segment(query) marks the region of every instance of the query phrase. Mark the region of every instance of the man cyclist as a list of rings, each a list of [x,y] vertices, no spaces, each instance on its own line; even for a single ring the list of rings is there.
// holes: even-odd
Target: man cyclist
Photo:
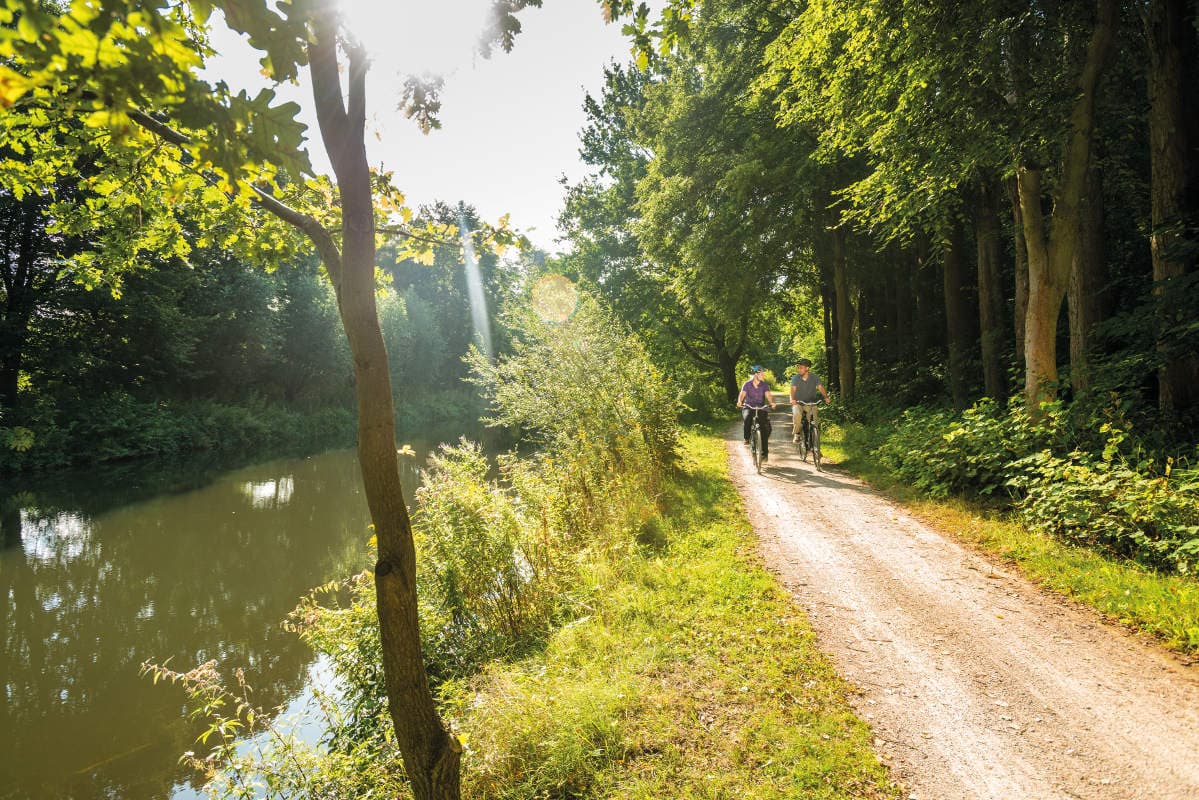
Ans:
[[[818,420],[818,408],[815,404],[822,396],[826,404],[831,402],[828,394],[819,377],[810,371],[811,361],[805,358],[797,360],[796,373],[790,381],[790,398],[793,414],[793,442],[799,442],[802,434],[802,420],[806,416],[811,424]]]
[[[765,368],[760,365],[754,365],[750,368],[751,379],[743,384],[736,406],[743,410],[743,436],[745,444],[749,444],[752,427],[753,413],[758,415],[761,437],[761,459],[764,463],[768,458],[768,442],[772,429],[767,410],[763,407],[768,405],[771,410],[776,406],[768,385],[762,377]],[[749,406],[760,410],[752,413]]]

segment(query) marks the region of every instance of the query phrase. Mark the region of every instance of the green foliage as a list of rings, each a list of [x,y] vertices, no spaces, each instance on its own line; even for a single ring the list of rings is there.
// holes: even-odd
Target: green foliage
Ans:
[[[931,496],[943,498],[951,494],[968,494],[984,496],[1003,495],[1012,476],[1011,467],[1015,461],[1050,446],[1064,434],[1067,420],[1060,406],[1047,407],[1040,421],[1030,421],[1022,406],[1014,401],[1005,413],[988,397],[960,414],[947,410],[916,408],[903,412],[891,433],[873,455],[896,476]]]
[[[552,632],[545,647],[514,663],[492,662],[477,676],[443,686],[443,696],[465,745],[464,795],[485,799],[605,797],[644,800],[687,797],[776,798],[783,794],[814,798],[897,797],[870,749],[868,729],[847,710],[846,688],[814,643],[808,623],[796,615],[775,579],[752,562],[752,533],[728,477],[722,438],[688,434],[679,471],[664,486],[664,513],[658,522],[663,541],[658,549],[625,551],[617,559],[593,559],[582,565],[578,593],[587,599],[586,614]],[[746,619],[768,620],[770,624],[746,625]]]
[[[331,407],[304,412],[253,401],[243,405],[231,405],[203,399],[180,401],[140,400],[127,393],[114,391],[95,398],[84,408],[57,418],[65,421],[36,426],[26,449],[0,450],[0,474],[111,462],[134,458],[159,457],[203,451],[269,451],[275,449],[311,449],[352,441],[356,422],[350,409]]]
[[[518,484],[506,489],[489,480],[490,465],[477,446],[464,441],[458,447],[446,447],[431,460],[431,468],[416,495],[419,562],[418,586],[422,605],[422,627],[427,633],[427,657],[434,677],[468,674],[483,662],[521,650],[548,625],[562,573],[559,533],[542,527],[539,510],[522,495]],[[508,462],[507,471],[522,469],[515,460]]]
[[[992,400],[983,400],[960,414],[944,410],[919,408],[906,411],[873,450],[873,457],[895,477],[930,497],[967,496],[1015,507],[1025,524],[1074,544],[1087,545],[1161,569],[1189,573],[1199,564],[1199,487],[1193,472],[1174,472],[1174,458],[1166,458],[1164,468],[1157,468],[1142,442],[1129,435],[1125,408],[1117,401],[1085,418],[1079,413],[1091,409],[1090,405],[1067,411],[1060,403],[1043,405],[1040,418],[1031,420],[1017,401],[1003,414]]]
[[[241,669],[235,675],[236,686],[230,687],[211,661],[186,672],[178,672],[161,665],[143,663],[142,674],[150,676],[155,682],[166,681],[182,686],[188,694],[192,717],[208,724],[197,742],[208,750],[204,756],[189,751],[182,758],[207,780],[203,791],[208,797],[244,800],[305,797],[332,800],[357,800],[369,798],[402,798],[411,796],[394,745],[369,739],[358,741],[343,737],[337,741],[344,746],[325,748],[306,740],[296,721],[280,717],[278,709],[264,709],[253,703],[253,693]],[[339,696],[317,690],[320,722],[325,731],[345,731]]]
[[[423,650],[434,684],[470,678],[487,664],[517,658],[535,650],[559,624],[586,614],[590,588],[580,588],[583,564],[606,562],[662,545],[657,498],[679,443],[670,389],[653,379],[653,370],[639,343],[589,300],[562,324],[550,324],[522,311],[514,351],[493,365],[477,353],[470,361],[493,395],[496,418],[520,426],[541,445],[537,453],[501,457],[498,476],[477,445],[466,442],[444,447],[432,458],[416,496],[414,517]],[[213,757],[210,790],[218,797],[239,797],[237,786],[254,784],[260,775],[295,772],[298,764],[310,765],[308,783],[278,784],[317,786],[316,778],[336,781],[335,797],[354,796],[371,774],[396,781],[385,765],[397,763],[388,715],[372,577],[364,572],[343,584],[323,587],[304,599],[288,623],[328,660],[338,681],[339,697],[325,713],[325,754],[298,743],[248,754],[225,750]],[[347,774],[359,757],[377,762],[361,776]],[[210,708],[218,724],[231,718],[227,706]],[[565,745],[560,758],[570,760],[574,751]],[[565,729],[557,734],[562,742],[573,739]]]
[[[1073,543],[1091,546],[1162,569],[1190,573],[1199,565],[1199,482],[1194,474],[1172,477],[1172,459],[1160,474],[1132,467],[1118,452],[1123,433],[1106,428],[1111,437],[1101,456],[1078,450],[1059,458],[1043,450],[1012,466],[1021,473],[1012,482],[1025,492],[1019,507],[1022,518],[1032,526]]]

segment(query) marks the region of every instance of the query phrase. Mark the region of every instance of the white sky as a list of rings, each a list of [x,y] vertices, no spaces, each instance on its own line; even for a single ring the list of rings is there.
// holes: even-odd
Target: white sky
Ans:
[[[512,53],[494,52],[489,60],[472,54],[489,0],[343,0],[358,32],[374,58],[368,78],[368,152],[371,163],[389,169],[412,207],[439,200],[476,206],[482,218],[495,223],[503,213],[539,247],[555,252],[556,220],[565,192],[558,179],[564,174],[574,184],[588,171],[578,158],[579,134],[586,120],[581,106],[585,93],[600,94],[605,63],[628,61],[630,45],[620,33],[620,24],[605,25],[597,0],[546,0],[542,9],[530,8],[518,14],[523,27]],[[440,128],[425,135],[396,109],[402,79],[398,74],[428,70],[445,73]],[[217,23],[212,42],[223,58],[212,66],[210,75],[223,77],[234,89],[260,84],[256,54]],[[297,89],[285,87],[279,93],[300,103],[310,138],[309,151],[318,172],[330,172],[318,136],[309,87]]]

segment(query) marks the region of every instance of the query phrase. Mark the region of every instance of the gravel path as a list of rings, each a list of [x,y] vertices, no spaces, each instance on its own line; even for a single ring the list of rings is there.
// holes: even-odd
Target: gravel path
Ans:
[[[770,463],[763,475],[755,474],[737,424],[727,440],[732,477],[745,500],[765,558],[810,617],[822,644],[844,677],[860,689],[854,706],[873,725],[876,747],[897,780],[918,800],[1080,798],[1197,800],[1199,790],[1199,671],[1033,584],[922,523],[856,479],[831,469],[818,473],[810,463],[801,463],[789,440],[789,415],[775,414]]]

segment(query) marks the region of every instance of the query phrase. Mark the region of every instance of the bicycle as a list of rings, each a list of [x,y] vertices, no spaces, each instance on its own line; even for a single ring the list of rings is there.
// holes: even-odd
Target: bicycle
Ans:
[[[758,474],[761,474],[763,466],[762,458],[761,429],[759,411],[768,410],[769,406],[756,407],[744,404],[743,408],[750,410],[753,415],[753,419],[750,437],[751,454],[754,466]]]
[[[812,453],[813,463],[818,472],[821,468],[822,454],[820,448],[819,419],[812,414],[807,412],[806,409],[814,410],[821,403],[817,402],[799,402],[795,405],[802,407],[799,411],[801,415],[801,431],[798,444],[801,460],[806,462],[808,453]]]

